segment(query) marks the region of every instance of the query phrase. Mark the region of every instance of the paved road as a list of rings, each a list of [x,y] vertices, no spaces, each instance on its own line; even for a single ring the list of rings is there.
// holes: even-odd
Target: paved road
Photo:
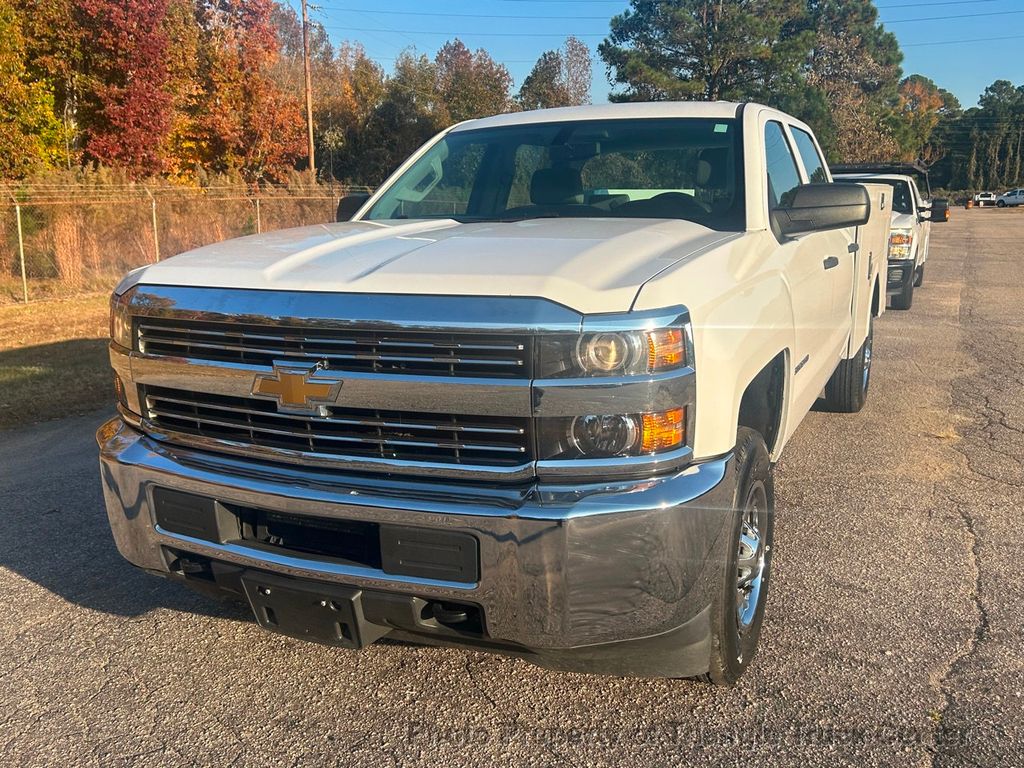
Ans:
[[[116,555],[101,506],[92,433],[102,414],[0,434],[0,750],[6,764],[452,766],[823,765],[1023,765],[1024,758],[1022,630],[1024,505],[1024,215],[1014,211],[957,211],[952,224],[936,227],[926,282],[910,312],[888,312],[876,330],[877,361],[869,406],[859,415],[810,414],[778,467],[777,567],[761,654],[741,686],[727,691],[685,682],[610,679],[541,671],[524,662],[467,652],[381,643],[359,654],[304,644],[261,632],[245,614],[131,569]]]

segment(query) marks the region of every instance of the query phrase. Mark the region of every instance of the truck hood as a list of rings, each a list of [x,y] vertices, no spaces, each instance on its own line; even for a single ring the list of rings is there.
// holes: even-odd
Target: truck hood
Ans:
[[[569,218],[528,220],[511,223],[460,223],[453,220],[352,222],[305,227],[239,238],[202,247],[147,267],[140,276],[139,283],[180,286],[362,293],[542,297],[585,313],[629,310],[641,285],[668,266],[740,234],[718,232],[689,221],[678,220]]]
[[[902,213],[894,211],[892,214],[892,229],[908,229],[916,232],[919,225],[917,217],[913,214]]]

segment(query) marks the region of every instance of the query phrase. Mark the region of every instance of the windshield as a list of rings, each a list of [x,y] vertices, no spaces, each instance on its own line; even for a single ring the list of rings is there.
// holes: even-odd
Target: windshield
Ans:
[[[734,119],[619,119],[531,124],[453,132],[437,142],[384,192],[363,218],[373,220],[398,219],[453,218],[460,221],[509,221],[555,217],[611,217],[689,219],[716,229],[739,230],[745,226],[738,131]]]
[[[906,180],[898,179],[889,179],[873,177],[836,177],[835,181],[839,183],[868,183],[887,184],[893,188],[892,209],[896,213],[909,214],[914,214],[913,193],[909,184]]]

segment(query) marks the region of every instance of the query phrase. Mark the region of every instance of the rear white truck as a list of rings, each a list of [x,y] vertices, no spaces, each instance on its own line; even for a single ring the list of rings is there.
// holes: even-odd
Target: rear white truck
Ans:
[[[602,673],[735,681],[755,656],[774,554],[772,466],[819,395],[830,410],[854,412],[864,404],[871,375],[872,321],[885,307],[880,272],[889,226],[888,187],[834,184],[811,129],[786,114],[755,104],[649,103],[526,112],[471,121],[446,130],[418,151],[369,199],[347,198],[339,207],[352,221],[252,236],[205,247],[128,274],[112,296],[110,355],[120,413],[97,432],[110,526],[121,554],[138,567],[206,591],[246,599],[266,629],[348,648],[360,648],[384,635],[521,656],[543,666]]]
[[[932,200],[927,183],[927,170],[918,164],[896,164],[890,165],[841,166],[844,171],[835,175],[836,182],[887,184],[891,187],[892,203],[892,226],[888,251],[887,276],[887,291],[893,309],[908,310],[912,306],[914,289],[923,285],[930,243],[931,222],[943,223],[948,220],[946,200]],[[930,197],[923,197],[914,174],[920,175]]]

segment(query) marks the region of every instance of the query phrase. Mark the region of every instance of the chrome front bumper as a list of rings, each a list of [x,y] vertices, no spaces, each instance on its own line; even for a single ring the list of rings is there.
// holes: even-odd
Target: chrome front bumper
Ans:
[[[513,488],[474,486],[352,476],[308,468],[276,466],[160,444],[115,418],[97,432],[107,512],[118,549],[129,562],[152,572],[171,575],[168,548],[264,572],[432,600],[451,600],[480,606],[486,629],[479,645],[522,655],[544,665],[632,674],[690,675],[704,671],[709,640],[708,609],[713,589],[720,589],[725,527],[731,520],[735,479],[731,456],[699,464],[671,476],[647,480],[570,487],[544,484]],[[372,568],[346,565],[229,543],[219,544],[165,531],[155,524],[152,493],[157,486],[289,514],[427,527],[469,533],[479,541],[479,582],[469,584],[391,575]],[[686,651],[647,661],[621,652],[623,643],[654,648],[684,646]],[[606,646],[621,663],[594,665]],[[449,643],[451,638],[418,637],[420,641]]]

